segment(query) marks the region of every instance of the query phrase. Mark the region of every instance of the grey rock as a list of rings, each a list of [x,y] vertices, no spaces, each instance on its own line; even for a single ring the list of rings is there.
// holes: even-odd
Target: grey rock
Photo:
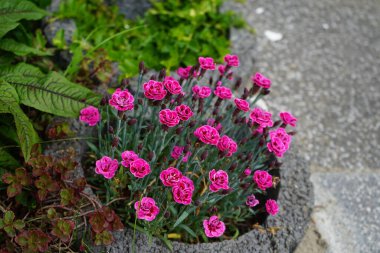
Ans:
[[[328,245],[328,252],[380,252],[380,194],[378,190],[380,179],[380,173],[354,173],[345,174],[339,173],[314,173],[311,178],[317,193],[315,199],[316,209],[313,215],[316,225],[322,236]]]
[[[278,215],[274,217],[268,217],[266,226],[271,227],[278,227],[281,229],[274,235],[268,232],[260,232],[255,229],[239,237],[235,240],[224,241],[216,243],[186,244],[177,242],[173,242],[174,252],[183,252],[187,253],[202,252],[266,252],[290,252],[294,251],[298,243],[302,238],[309,220],[313,203],[313,192],[311,184],[309,180],[309,168],[305,160],[296,155],[298,151],[292,150],[284,159],[284,164],[281,170],[281,187],[278,201],[280,206],[280,211]],[[153,238],[151,246],[149,245],[147,236],[136,231],[136,237],[134,241],[134,231],[128,228],[123,232],[114,233],[115,238],[115,242],[111,245],[104,248],[94,248],[95,252],[101,252],[104,250],[111,253],[132,252],[133,240],[135,243],[135,252],[168,252],[168,250],[159,239]]]
[[[75,21],[71,19],[63,19],[61,20],[56,20],[52,22],[47,24],[44,29],[44,33],[50,45],[53,45],[53,40],[55,37],[58,31],[63,30],[64,30],[64,39],[66,44],[69,45],[72,43],[73,36],[77,28]]]
[[[107,4],[112,5],[117,5],[119,9],[119,12],[125,16],[125,18],[130,19],[137,19],[135,18],[140,17],[144,16],[145,12],[151,7],[151,4],[149,0],[106,0]]]

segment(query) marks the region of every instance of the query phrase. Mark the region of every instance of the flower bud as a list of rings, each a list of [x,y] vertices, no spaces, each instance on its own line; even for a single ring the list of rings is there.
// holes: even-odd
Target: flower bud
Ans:
[[[204,161],[208,156],[208,151],[206,150],[201,154],[200,159],[202,161]]]
[[[168,132],[169,127],[166,125],[162,125],[162,130],[166,132],[167,130]]]
[[[112,126],[109,126],[108,131],[110,134],[114,134],[114,130]]]
[[[233,163],[232,163],[229,169],[232,173],[237,167],[239,165],[235,162]]]
[[[179,127],[178,127],[175,132],[176,132],[177,135],[181,134],[184,128],[183,126]]]
[[[276,120],[278,121],[275,121],[272,127],[274,128],[280,125],[282,121],[280,120]]]
[[[168,211],[167,210],[164,214],[164,216],[166,219],[170,218],[170,212]]]
[[[260,86],[258,86],[254,84],[254,85],[250,90],[249,92],[251,96],[255,95],[260,89]]]
[[[242,78],[240,77],[238,77],[235,83],[234,88],[236,90],[240,87],[242,82]]]
[[[161,107],[162,111],[164,109],[166,109],[166,104],[162,104]]]
[[[270,90],[268,89],[262,89],[260,93],[265,96],[269,94],[270,92]]]
[[[222,99],[218,97],[217,102],[216,100],[215,105],[216,107],[220,106],[220,105],[222,101]]]
[[[140,153],[143,148],[143,144],[141,142],[138,146],[138,153],[139,151]]]
[[[251,161],[253,158],[253,152],[252,154],[251,152],[247,154],[246,161]]]
[[[218,115],[218,112],[219,110],[217,106],[216,109],[215,107],[212,114],[215,115],[213,116]]]
[[[209,208],[209,212],[212,213],[217,213],[218,211],[217,207],[213,206],[214,207]]]
[[[247,88],[244,88],[243,95],[242,94],[242,99],[246,99],[249,95],[249,92]]]
[[[107,103],[107,99],[108,101],[107,97],[103,97],[100,103],[101,106],[105,106]]]
[[[148,161],[152,161],[152,160],[154,157],[154,152],[152,151],[151,150],[148,154],[148,158],[147,156]]]
[[[241,184],[240,187],[245,190],[247,190],[249,188],[250,184],[251,183],[243,183],[245,184]]]
[[[159,73],[158,79],[160,80],[164,80],[166,76],[166,69],[165,68],[161,69],[161,71]]]
[[[156,80],[157,78],[157,77],[154,73],[152,76],[151,74],[150,80]]]
[[[192,120],[189,124],[190,129],[191,128],[195,126],[196,125],[196,121],[194,120]]]
[[[117,147],[119,142],[119,138],[118,137],[114,137],[112,141],[112,145],[111,143],[112,147]]]
[[[144,73],[145,69],[145,65],[143,61],[142,60],[139,64],[139,71],[142,75]]]
[[[137,123],[137,119],[135,118],[133,118],[131,119],[126,123],[130,126],[135,125]]]
[[[297,134],[297,131],[292,131],[288,133],[289,135],[293,136]]]
[[[137,100],[139,105],[143,105],[143,99],[140,98]]]
[[[129,84],[130,80],[127,78],[123,78],[121,82],[121,89],[125,89]]]
[[[194,202],[195,206],[200,206],[201,205],[201,201],[199,200],[195,200]]]
[[[139,105],[138,104],[134,104],[134,110],[138,110]]]
[[[209,85],[212,85],[213,81],[213,77],[211,76],[209,79]]]

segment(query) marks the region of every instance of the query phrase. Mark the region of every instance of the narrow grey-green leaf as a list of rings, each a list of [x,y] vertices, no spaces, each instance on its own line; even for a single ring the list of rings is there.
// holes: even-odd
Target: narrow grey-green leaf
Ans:
[[[5,38],[1,40],[0,41],[0,49],[4,50],[5,51],[9,51],[15,54],[15,55],[22,56],[30,55],[47,56],[52,54],[49,52],[45,52],[40,50],[18,42],[12,39]]]

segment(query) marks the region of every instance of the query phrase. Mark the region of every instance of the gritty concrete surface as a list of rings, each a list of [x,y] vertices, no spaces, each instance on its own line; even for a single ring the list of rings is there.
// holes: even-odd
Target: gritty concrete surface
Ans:
[[[380,153],[380,0],[248,0],[243,4],[230,1],[224,8],[239,11],[250,25],[256,29],[256,36],[244,31],[232,31],[233,51],[240,56],[242,63],[242,75],[246,78],[258,70],[273,80],[271,95],[266,99],[273,112],[288,110],[299,118],[297,129],[299,133],[295,139],[295,144],[300,145],[301,155],[311,163],[312,181],[314,186],[316,201],[313,217],[315,225],[307,235],[296,253],[309,253],[315,245],[323,252],[380,252],[379,199]],[[314,232],[321,237],[311,236]]]

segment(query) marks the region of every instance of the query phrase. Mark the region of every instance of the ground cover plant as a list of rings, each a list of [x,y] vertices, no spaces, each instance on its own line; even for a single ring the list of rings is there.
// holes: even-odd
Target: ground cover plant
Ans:
[[[289,148],[294,131],[286,131],[286,126],[295,127],[297,119],[288,112],[281,112],[277,121],[272,120],[272,114],[256,106],[256,101],[270,93],[271,80],[259,73],[252,76],[252,85],[249,89],[245,88],[242,95],[234,94],[232,90],[237,90],[243,81],[239,78],[235,78],[233,73],[240,63],[236,55],[226,55],[223,63],[217,66],[211,57],[200,57],[197,65],[177,69],[177,76],[166,76],[165,70],[142,81],[146,70],[143,63],[140,64],[140,72],[136,85],[125,79],[121,87],[116,89],[111,96],[103,98],[100,108],[90,106],[81,111],[81,121],[98,128],[98,142],[90,145],[98,158],[93,164],[95,173],[100,175],[95,179],[98,185],[103,184],[106,191],[98,190],[98,195],[106,202],[113,199],[119,199],[113,206],[124,222],[134,229],[162,239],[170,246],[169,238],[192,243],[234,238],[252,228],[252,224],[263,222],[267,214],[274,215],[278,212],[278,206],[275,200],[274,188],[278,185],[280,164],[277,158],[282,157]]]

